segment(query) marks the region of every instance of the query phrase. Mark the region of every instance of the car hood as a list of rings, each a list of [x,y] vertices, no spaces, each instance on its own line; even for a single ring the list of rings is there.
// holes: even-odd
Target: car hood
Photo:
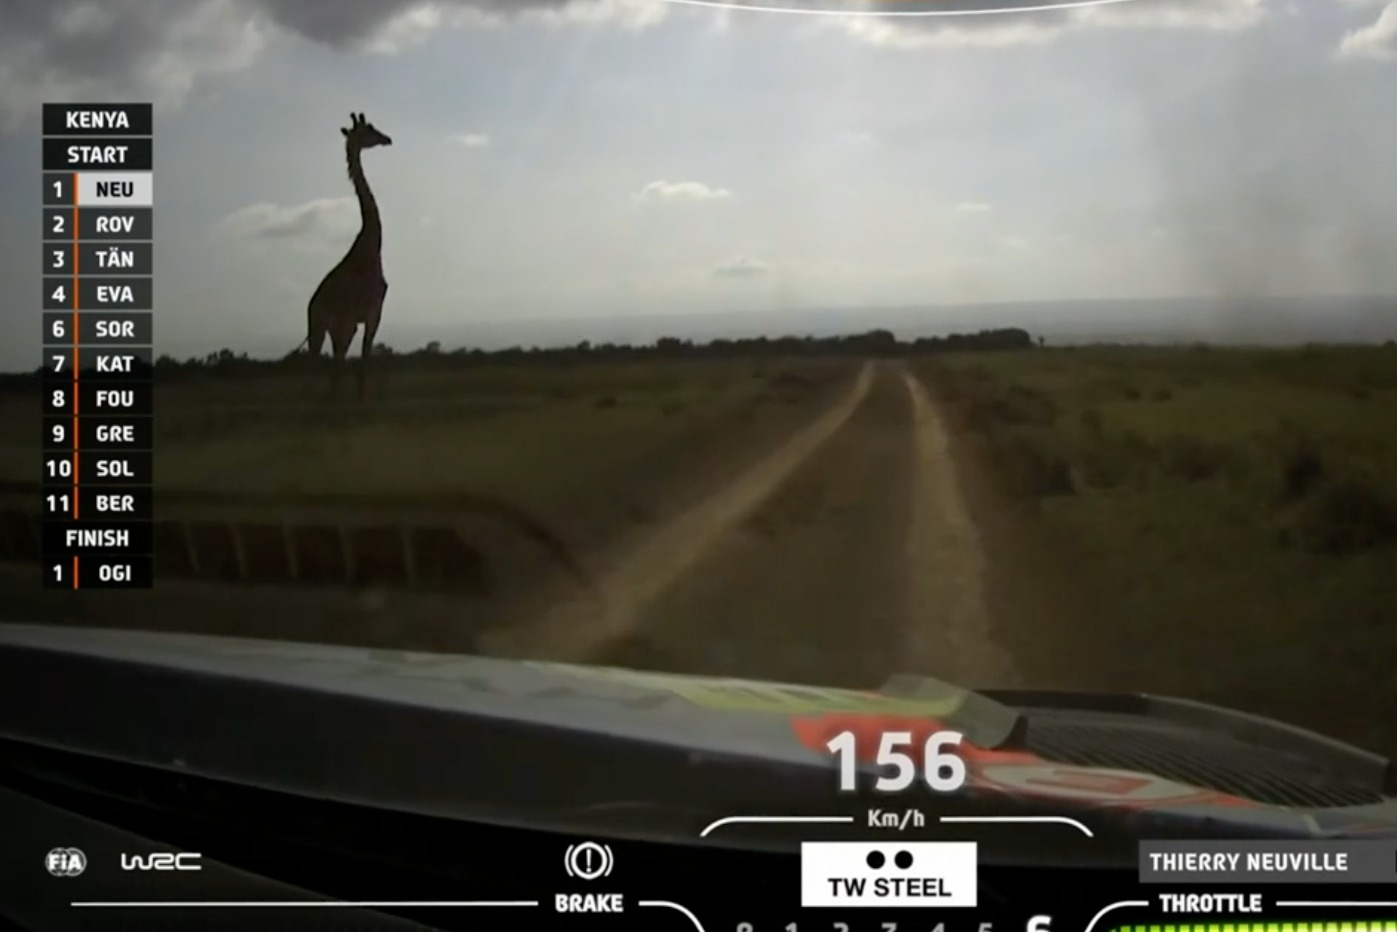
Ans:
[[[539,662],[170,633],[12,624],[0,626],[0,738],[308,796],[454,818],[706,843],[781,847],[798,841],[778,820],[819,820],[850,831],[869,828],[872,811],[912,808],[949,826],[1010,820],[1057,822],[1068,835],[1121,844],[1121,853],[1143,837],[1326,837],[1397,833],[1388,762],[1310,733],[1226,709],[1155,697],[1025,692],[979,693],[927,677],[894,677],[878,692],[663,674]],[[829,739],[850,730],[866,752],[858,767],[872,773],[871,753],[884,731],[908,731],[919,741],[942,729],[962,732],[969,779],[956,793],[935,793],[922,784],[895,796],[837,792]],[[1346,788],[1347,795],[1278,803],[1225,780],[1187,780],[1117,763],[1109,752],[1138,735],[1158,748],[1224,741],[1246,762],[1268,753]],[[1051,758],[1033,736],[1088,734],[1096,727],[1105,758],[1073,749]],[[1013,835],[981,841],[985,860],[1022,854]]]

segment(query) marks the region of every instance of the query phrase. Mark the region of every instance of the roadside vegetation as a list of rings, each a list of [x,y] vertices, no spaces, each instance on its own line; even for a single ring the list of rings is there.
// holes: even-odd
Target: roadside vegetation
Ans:
[[[452,358],[393,359],[376,370],[372,398],[362,408],[354,401],[352,373],[345,378],[343,406],[326,405],[325,368],[234,361],[157,371],[154,427],[156,508],[162,512],[185,492],[257,495],[294,507],[301,498],[335,496],[364,504],[427,503],[464,495],[500,500],[589,540],[658,516],[690,472],[714,467],[794,428],[847,386],[852,364],[841,360],[604,360],[546,365]],[[0,444],[0,480],[35,484],[39,477],[40,406],[37,394],[16,394],[0,405],[5,438]]]
[[[649,520],[676,504],[686,488],[719,485],[727,472],[798,427],[850,385],[859,360],[872,355],[1032,346],[1030,335],[1020,329],[900,342],[888,331],[833,337],[691,341],[668,337],[647,345],[580,344],[563,348],[445,349],[435,342],[409,353],[376,347],[369,402],[354,403],[353,371],[360,361],[351,355],[344,375],[343,404],[326,404],[328,361],[297,354],[282,360],[257,360],[225,350],[183,360],[162,356],[154,363],[157,507],[183,491],[277,495],[293,505],[298,495],[342,494],[363,500],[426,499],[465,493],[502,500],[590,536],[605,537],[622,525]],[[0,374],[0,483],[38,484],[41,436],[40,371]]]
[[[1049,349],[1023,353],[945,357],[920,364],[921,373],[948,408],[963,462],[989,476],[1013,518],[985,523],[1010,530],[991,541],[994,587],[1061,594],[1053,608],[1028,606],[1032,595],[1001,603],[999,620],[1027,680],[1038,685],[1141,690],[1221,702],[1294,721],[1397,756],[1397,488],[1397,347],[1314,347],[1280,350],[1106,347]],[[1051,579],[1013,579],[1019,567]]]

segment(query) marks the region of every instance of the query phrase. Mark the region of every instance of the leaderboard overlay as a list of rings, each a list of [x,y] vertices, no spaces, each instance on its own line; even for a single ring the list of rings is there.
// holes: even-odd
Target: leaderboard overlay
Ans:
[[[43,105],[43,273],[42,316],[43,396],[42,535],[45,586],[55,588],[148,588],[152,583],[153,383],[153,115],[151,103]]]

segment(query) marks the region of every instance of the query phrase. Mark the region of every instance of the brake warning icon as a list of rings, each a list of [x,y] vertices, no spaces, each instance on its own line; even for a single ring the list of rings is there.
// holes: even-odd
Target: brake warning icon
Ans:
[[[609,846],[591,841],[568,846],[565,856],[565,868],[569,877],[589,881],[609,876],[614,868],[614,856]]]
[[[803,907],[902,907],[915,906],[974,907],[977,903],[977,851],[975,842],[817,842],[801,844],[801,898]]]

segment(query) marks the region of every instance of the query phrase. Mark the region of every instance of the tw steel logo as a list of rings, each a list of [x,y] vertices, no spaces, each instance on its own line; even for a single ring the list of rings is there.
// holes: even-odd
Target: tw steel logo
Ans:
[[[908,17],[963,16],[1067,10],[1135,2],[1141,0],[663,0],[675,5],[761,12],[846,16]]]

